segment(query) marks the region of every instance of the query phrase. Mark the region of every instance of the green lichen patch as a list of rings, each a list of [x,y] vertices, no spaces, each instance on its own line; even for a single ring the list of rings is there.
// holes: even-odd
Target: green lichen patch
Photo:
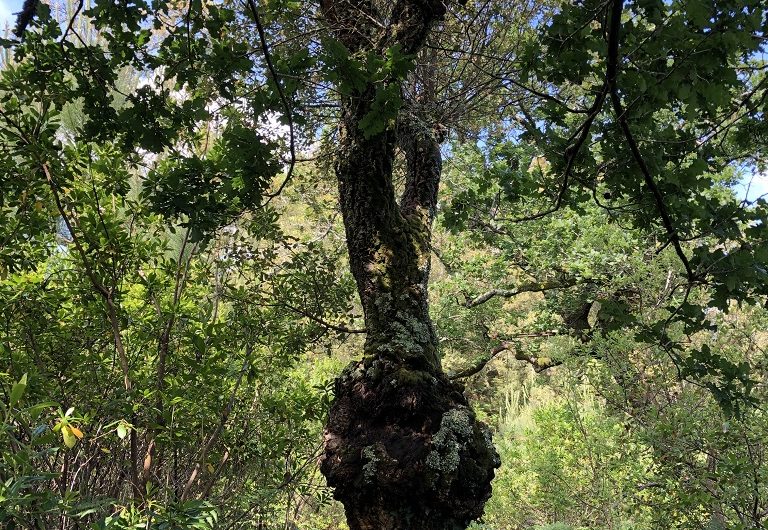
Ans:
[[[377,473],[377,464],[380,460],[377,454],[376,446],[370,445],[363,448],[362,454],[363,458],[366,462],[363,466],[363,475],[366,481],[369,482],[375,478]]]
[[[433,449],[427,456],[426,463],[428,467],[444,475],[450,475],[458,468],[460,461],[460,454],[473,439],[473,419],[471,411],[464,407],[458,407],[445,412],[442,417],[440,428],[432,438]]]

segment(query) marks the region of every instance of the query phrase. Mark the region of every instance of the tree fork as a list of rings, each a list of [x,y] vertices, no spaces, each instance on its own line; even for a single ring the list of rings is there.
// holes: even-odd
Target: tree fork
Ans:
[[[438,133],[425,127],[411,127],[405,122],[372,136],[364,135],[359,122],[371,111],[376,89],[371,82],[365,90],[341,98],[340,152],[335,165],[350,262],[365,315],[367,333],[363,360],[351,364],[335,382],[335,395],[325,432],[325,446],[320,468],[345,508],[351,530],[461,529],[480,516],[491,491],[490,483],[499,461],[487,427],[476,419],[459,385],[448,380],[441,368],[436,334],[429,316],[427,286],[429,277],[431,226],[435,213],[441,166]],[[433,23],[446,12],[442,2],[397,1],[387,24],[364,24],[360,20],[382,20],[370,1],[323,1],[323,11],[336,36],[351,52],[372,51],[383,55],[389,46],[399,44],[411,54],[419,51]],[[406,188],[398,205],[392,178],[393,161],[398,144],[407,157]]]

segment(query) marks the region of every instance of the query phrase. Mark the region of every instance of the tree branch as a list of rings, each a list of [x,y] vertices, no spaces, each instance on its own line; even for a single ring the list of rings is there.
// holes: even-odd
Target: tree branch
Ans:
[[[391,26],[395,42],[401,44],[404,52],[408,54],[416,53],[424,44],[433,23],[444,18],[447,8],[442,0],[398,0],[393,8]]]
[[[439,186],[442,169],[442,157],[440,151],[440,139],[434,131],[426,130],[424,126],[404,125],[398,126],[398,140],[407,162],[405,187],[400,202],[401,212],[405,215],[412,213],[420,213],[424,216],[423,223],[430,227],[436,213]]]
[[[183,502],[187,499],[196,480],[204,464],[211,449],[218,440],[224,429],[234,407],[236,396],[245,375],[250,368],[252,359],[253,348],[253,344],[248,344],[245,349],[245,360],[230,394],[229,399],[220,414],[219,421],[207,440],[203,445],[200,451],[183,489],[179,499]]]
[[[19,39],[23,38],[24,33],[36,14],[39,0],[25,0],[25,1],[20,12],[16,13],[17,17],[14,33]]]
[[[510,298],[523,293],[544,292],[549,290],[570,288],[580,284],[591,283],[591,280],[584,281],[558,282],[536,282],[521,285],[514,289],[492,289],[472,299],[467,298],[465,305],[466,308],[472,308],[487,302],[493,298],[498,297]]]
[[[650,190],[668,236],[677,254],[685,268],[689,282],[694,282],[696,277],[691,265],[682,248],[679,235],[673,224],[662,195],[647,166],[629,126],[625,110],[622,105],[617,86],[617,82],[620,31],[623,6],[623,0],[613,0],[610,18],[607,70],[607,80],[614,112],[634,158],[644,178],[646,185]]]
[[[470,367],[455,373],[448,374],[448,379],[453,380],[462,379],[473,376],[483,370],[488,363],[501,353],[509,349],[507,343],[494,348],[487,354],[480,358]]]
[[[332,324],[308,312],[295,307],[284,302],[280,302],[279,304],[273,304],[273,307],[284,307],[328,329],[342,333],[355,334],[363,334],[367,333],[367,329],[361,329],[351,328],[341,325]]]
[[[575,142],[570,144],[565,150],[566,164],[562,180],[554,205],[550,208],[532,215],[511,219],[504,219],[508,222],[515,223],[536,220],[544,217],[557,211],[561,208],[566,193],[570,185],[570,180],[576,158],[589,135],[593,123],[596,118],[602,109],[608,90],[608,83],[606,82],[598,94],[588,112],[587,118],[571,137],[575,138]]]
[[[562,364],[562,361],[556,360],[546,357],[540,357],[528,354],[517,349],[517,343],[505,341],[478,359],[474,364],[467,368],[457,372],[449,374],[448,378],[452,380],[463,379],[473,376],[481,371],[494,359],[500,354],[506,351],[512,351],[516,360],[524,361],[531,365],[535,372],[538,373]],[[534,333],[515,335],[516,339],[525,337],[536,338],[555,336],[558,333],[545,332],[543,333]]]
[[[65,210],[58,191],[58,187],[54,180],[47,162],[43,162],[41,166],[58,211],[62,218],[69,232],[76,249],[81,258],[86,275],[94,289],[101,295],[105,303],[118,359],[122,372],[125,391],[130,394],[132,390],[132,382],[130,376],[130,367],[126,350],[122,338],[120,325],[117,313],[118,309],[113,297],[113,292],[105,287],[98,278],[88,260],[86,252],[82,245],[75,229]],[[136,430],[130,429],[130,451],[131,455],[130,468],[130,477],[135,497],[141,497],[143,493],[140,489],[138,483],[138,472],[136,467],[137,447]]]
[[[289,145],[290,159],[288,168],[284,180],[275,192],[269,194],[265,205],[269,203],[273,198],[281,194],[285,187],[291,179],[293,174],[297,159],[296,152],[294,123],[292,113],[292,107],[282,88],[278,74],[273,63],[266,37],[266,33],[262,23],[256,6],[254,0],[247,0],[248,5],[256,25],[262,52],[269,71],[274,83],[285,112],[285,116],[288,122],[289,134]]]

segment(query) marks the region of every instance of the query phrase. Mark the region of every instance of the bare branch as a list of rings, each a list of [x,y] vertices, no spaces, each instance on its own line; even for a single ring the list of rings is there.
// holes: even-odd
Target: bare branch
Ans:
[[[475,363],[466,369],[448,375],[450,380],[464,379],[475,375],[481,371],[494,359],[500,354],[506,351],[514,352],[514,359],[524,361],[531,365],[535,372],[538,373],[562,364],[562,361],[556,360],[546,357],[540,357],[532,355],[518,349],[518,344],[514,342],[504,341],[489,352],[477,359]],[[515,338],[541,338],[555,336],[559,334],[555,332],[544,332],[540,333],[532,333],[515,335]]]
[[[279,304],[272,304],[273,307],[284,307],[328,329],[342,333],[355,334],[363,334],[367,333],[367,329],[362,329],[350,328],[346,326],[334,324],[330,323],[311,313],[300,309],[281,301]]]
[[[456,373],[448,374],[448,378],[451,380],[463,379],[476,374],[483,370],[488,363],[501,353],[508,350],[508,345],[504,344],[494,348],[487,354],[478,359],[476,363],[469,367]]]
[[[67,26],[60,40],[62,47],[70,32],[73,31],[73,27],[78,17],[84,6],[84,0],[79,0],[74,12],[71,17]]]
[[[465,304],[465,308],[472,308],[482,304],[496,297],[510,298],[523,293],[543,292],[551,290],[569,288],[581,284],[592,283],[592,280],[574,281],[567,282],[538,282],[523,284],[513,289],[492,289],[472,299],[468,298]]]

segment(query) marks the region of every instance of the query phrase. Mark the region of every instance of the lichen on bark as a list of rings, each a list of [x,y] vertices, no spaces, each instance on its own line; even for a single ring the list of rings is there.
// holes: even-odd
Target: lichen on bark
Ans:
[[[332,413],[325,434],[325,453],[320,466],[336,496],[344,504],[351,529],[434,529],[463,528],[482,515],[484,504],[490,496],[493,472],[499,461],[487,427],[476,419],[459,387],[442,374],[426,370],[412,370],[380,357],[366,357],[361,361],[351,364],[337,381]]]

